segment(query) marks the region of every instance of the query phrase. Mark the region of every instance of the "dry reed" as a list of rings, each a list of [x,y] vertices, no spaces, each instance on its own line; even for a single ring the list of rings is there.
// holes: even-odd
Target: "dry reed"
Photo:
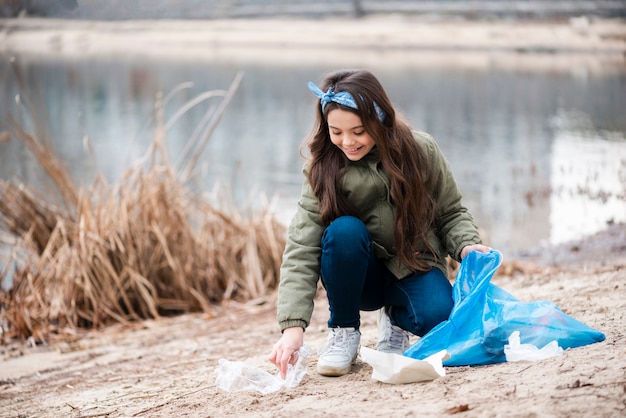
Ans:
[[[188,146],[186,158],[174,169],[167,159],[162,99],[157,101],[155,135],[148,153],[111,186],[100,176],[89,189],[75,187],[67,169],[55,155],[39,123],[32,134],[11,120],[8,132],[26,145],[52,180],[60,197],[60,203],[42,195],[27,185],[0,180],[0,226],[17,240],[2,276],[11,275],[11,289],[0,291],[0,324],[4,338],[33,338],[46,341],[53,335],[62,335],[80,328],[96,328],[115,322],[126,323],[137,320],[187,312],[212,312],[212,306],[225,299],[246,301],[266,295],[276,287],[284,241],[284,227],[274,219],[269,203],[245,216],[231,204],[219,205],[204,200],[185,187],[201,152],[239,84],[239,75],[227,91],[204,95],[202,100],[219,95],[222,101],[208,110],[199,133]],[[36,115],[36,106],[31,104],[26,108]],[[26,87],[16,71],[20,85]]]

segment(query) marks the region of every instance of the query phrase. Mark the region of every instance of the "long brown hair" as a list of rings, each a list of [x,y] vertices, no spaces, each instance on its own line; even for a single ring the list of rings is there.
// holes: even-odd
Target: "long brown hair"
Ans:
[[[329,74],[323,81],[319,89],[326,92],[330,86],[335,93],[348,92],[354,98],[358,109],[353,109],[333,102],[327,103],[323,112],[318,102],[314,128],[307,144],[310,151],[310,168],[308,179],[319,202],[323,221],[329,224],[335,218],[345,215],[359,216],[357,211],[340,190],[340,182],[343,172],[349,161],[343,152],[331,142],[326,115],[330,110],[338,108],[353,112],[360,117],[363,127],[374,140],[383,168],[389,177],[391,198],[395,208],[394,221],[394,234],[395,244],[401,261],[416,270],[426,270],[429,266],[415,258],[415,252],[420,243],[436,256],[426,237],[434,218],[434,199],[425,184],[425,173],[429,168],[426,156],[415,140],[409,126],[398,117],[383,87],[373,74],[364,70],[342,70]],[[385,113],[382,121],[378,118],[374,103]]]

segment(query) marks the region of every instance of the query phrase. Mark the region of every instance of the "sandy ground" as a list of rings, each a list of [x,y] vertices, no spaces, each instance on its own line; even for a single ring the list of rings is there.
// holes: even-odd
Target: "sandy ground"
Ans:
[[[276,371],[266,358],[279,335],[274,318],[274,297],[246,305],[217,306],[214,315],[190,315],[144,322],[130,327],[115,326],[74,340],[32,347],[17,343],[0,348],[0,417],[126,417],[135,416],[158,417],[277,417],[288,416],[327,417],[404,416],[438,417],[458,413],[466,417],[571,417],[575,416],[620,417],[626,413],[626,225],[618,225],[595,237],[554,249],[543,249],[531,259],[505,261],[492,281],[523,301],[550,300],[571,316],[605,333],[606,341],[565,351],[563,355],[538,362],[520,362],[474,367],[446,367],[446,375],[431,382],[399,385],[381,383],[371,379],[372,367],[358,359],[350,374],[337,378],[322,377],[315,372],[316,350],[323,343],[326,333],[327,306],[323,294],[319,295],[312,323],[305,336],[306,345],[312,349],[307,373],[298,387],[266,395],[255,392],[227,392],[217,387],[215,370],[220,359],[239,361],[272,373]],[[376,320],[372,312],[363,316],[362,344],[373,349],[376,339]]]
[[[245,305],[229,304],[215,308],[214,315],[190,315],[145,322],[128,327],[117,326],[41,346],[15,343],[0,347],[0,417],[219,417],[223,416],[260,417],[305,416],[309,417],[398,416],[440,417],[455,414],[466,417],[519,417],[626,416],[626,225],[614,225],[607,233],[559,248],[530,251],[527,260],[506,260],[492,281],[523,301],[550,300],[573,317],[607,334],[604,342],[566,351],[563,355],[536,363],[504,363],[491,366],[446,368],[446,376],[430,382],[404,385],[390,385],[371,380],[372,367],[358,360],[351,374],[338,378],[320,377],[315,371],[316,351],[326,337],[327,304],[320,293],[312,323],[306,334],[306,343],[313,351],[306,376],[298,387],[265,396],[255,392],[228,393],[215,386],[215,369],[220,358],[241,361],[274,373],[267,357],[279,334],[275,319],[274,296]],[[623,22],[579,20],[561,23],[419,23],[394,18],[383,22],[298,22],[277,26],[271,22],[160,23],[143,27],[144,23],[130,22],[120,26],[91,22],[26,21],[0,20],[0,51],[35,57],[53,56],[79,59],[117,54],[122,57],[140,53],[186,59],[263,60],[269,50],[290,52],[275,59],[306,66],[307,60],[332,58],[340,63],[358,56],[359,63],[389,58],[408,50],[454,52],[437,56],[441,59],[480,65],[493,63],[491,52],[508,55],[511,65],[526,65],[528,54],[537,52],[549,60],[532,60],[568,68],[577,59],[606,67],[607,61],[623,72],[626,31]],[[363,345],[373,347],[376,340],[376,319],[372,313],[363,315]]]

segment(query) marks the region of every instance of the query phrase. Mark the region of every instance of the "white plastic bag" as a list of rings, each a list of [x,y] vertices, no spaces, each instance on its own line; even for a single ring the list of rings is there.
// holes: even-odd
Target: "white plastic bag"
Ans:
[[[397,384],[403,384],[423,381],[432,380],[445,375],[445,371],[441,362],[449,356],[445,350],[436,353],[423,360],[419,360],[393,353],[380,352],[366,347],[361,347],[360,352],[361,359],[370,365],[373,369],[372,378],[384,383]]]
[[[506,361],[510,362],[523,361],[534,361],[534,362],[557,356],[562,355],[563,349],[558,345],[557,341],[552,341],[540,349],[532,344],[520,344],[520,331],[514,331],[510,336],[508,340],[509,344],[504,346],[504,350]]]
[[[273,375],[264,370],[239,361],[231,361],[224,359],[219,359],[216,371],[216,385],[220,388],[228,392],[249,391],[255,391],[265,394],[276,392],[283,388],[291,388],[295,387],[299,384],[306,373],[308,357],[310,353],[306,347],[302,347],[297,353],[297,359],[294,365],[288,365],[288,369],[284,381],[279,374]]]

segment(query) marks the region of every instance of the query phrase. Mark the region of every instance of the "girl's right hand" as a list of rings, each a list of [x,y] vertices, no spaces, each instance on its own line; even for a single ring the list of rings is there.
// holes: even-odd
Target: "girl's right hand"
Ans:
[[[295,353],[302,347],[304,330],[302,327],[297,326],[295,327],[286,328],[283,332],[282,336],[274,346],[272,352],[269,357],[269,360],[279,368],[281,376],[284,379],[286,375],[288,363],[294,365],[297,359]]]

